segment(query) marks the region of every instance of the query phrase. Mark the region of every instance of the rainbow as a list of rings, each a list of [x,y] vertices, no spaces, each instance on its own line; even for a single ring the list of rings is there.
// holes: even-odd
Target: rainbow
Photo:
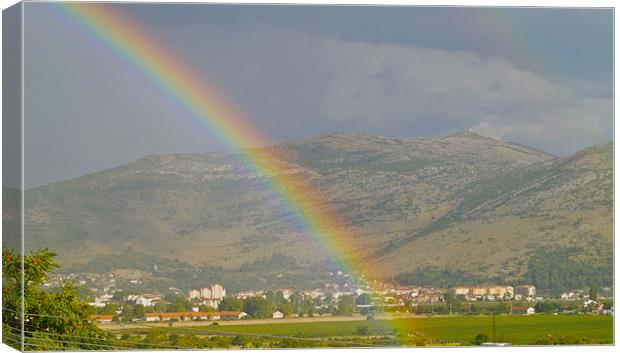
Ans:
[[[175,51],[169,48],[135,19],[110,4],[69,2],[59,4],[73,19],[88,29],[100,40],[107,44],[160,88],[185,111],[230,148],[239,152],[247,164],[262,175],[265,181],[289,207],[305,230],[316,237],[332,258],[343,266],[345,270],[363,278],[370,284],[380,278],[364,259],[362,254],[351,245],[356,242],[346,220],[329,207],[326,199],[309,180],[297,174],[287,173],[285,157],[272,148],[254,148],[260,146],[269,145],[269,141],[233,103],[205,79],[205,75],[196,71]]]

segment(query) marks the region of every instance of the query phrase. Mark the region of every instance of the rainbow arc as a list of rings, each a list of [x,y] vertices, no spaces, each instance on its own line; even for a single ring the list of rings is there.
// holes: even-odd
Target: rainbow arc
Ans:
[[[191,117],[207,129],[211,135],[222,141],[231,149],[239,152],[247,165],[263,176],[264,182],[270,186],[287,205],[305,231],[313,235],[322,245],[333,259],[343,266],[345,270],[360,276],[371,282],[379,278],[363,256],[353,247],[354,235],[346,220],[330,208],[326,198],[322,195],[311,181],[300,174],[289,174],[286,169],[286,157],[273,148],[252,148],[268,145],[269,141],[243,112],[205,77],[204,73],[198,72],[176,51],[171,49],[139,21],[112,4],[67,2],[59,5],[74,19],[99,39],[107,44],[148,78]]]

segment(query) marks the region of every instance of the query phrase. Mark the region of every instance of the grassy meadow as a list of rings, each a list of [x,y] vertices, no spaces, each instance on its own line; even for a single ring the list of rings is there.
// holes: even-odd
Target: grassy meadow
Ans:
[[[402,318],[387,320],[303,322],[297,322],[285,320],[272,323],[237,325],[226,324],[177,328],[173,327],[156,329],[162,337],[172,334],[189,334],[205,337],[214,335],[216,331],[242,337],[246,335],[261,335],[264,343],[267,336],[313,339],[337,340],[379,345],[465,345],[473,345],[475,336],[481,333],[488,336],[489,341],[493,340],[492,316],[438,316],[436,317]],[[535,315],[531,316],[496,316],[495,342],[508,342],[514,345],[582,344],[613,344],[613,318],[609,316],[581,315]],[[131,332],[139,335],[147,333],[149,329],[127,329],[124,333]]]

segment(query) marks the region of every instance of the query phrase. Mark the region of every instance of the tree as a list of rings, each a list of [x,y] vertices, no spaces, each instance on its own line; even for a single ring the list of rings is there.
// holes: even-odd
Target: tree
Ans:
[[[350,296],[342,296],[339,301],[337,310],[337,314],[343,316],[349,316],[353,314],[355,306],[355,302],[354,297],[349,295]]]
[[[291,304],[289,303],[283,303],[285,304],[281,304],[278,308],[279,311],[283,313],[284,317],[289,317],[293,315],[293,309]]]
[[[248,340],[247,336],[237,335],[232,339],[231,343],[234,345],[243,347],[245,345],[249,342],[249,338]]]
[[[19,350],[21,338],[18,332],[21,328],[21,308],[23,303],[25,313],[24,328],[24,341],[26,350],[64,350],[75,349],[79,350],[92,349],[92,344],[102,343],[96,339],[112,338],[109,334],[98,328],[95,323],[89,320],[89,316],[96,311],[82,300],[73,284],[62,284],[57,292],[45,292],[40,289],[48,274],[59,265],[54,260],[56,254],[47,249],[41,249],[23,257],[3,247],[2,257],[3,281],[3,313],[2,320],[4,336],[11,339],[4,342]],[[21,296],[22,284],[22,263],[24,270],[23,275],[24,279],[23,286],[24,296],[23,301]]]
[[[167,304],[163,302],[158,302],[153,306],[154,312],[161,313],[167,312]]]
[[[298,314],[301,310],[303,300],[303,296],[298,292],[294,292],[290,297],[290,301],[293,307],[293,311]]]
[[[270,290],[268,290],[265,294],[267,300],[270,301],[273,307],[276,307],[281,304],[288,302],[284,297],[283,291],[281,290],[276,291]]]
[[[461,304],[461,299],[457,296],[451,291],[448,291],[448,292],[444,294],[444,300],[448,307],[450,312],[452,312],[459,311]]]
[[[171,294],[163,298],[168,302],[167,311],[170,312],[184,312],[192,310],[192,305],[190,301],[183,296],[178,294]]]
[[[138,304],[134,306],[133,311],[133,318],[136,319],[140,319],[144,318],[145,310],[144,306],[142,304]]]
[[[259,297],[251,297],[246,300],[244,306],[244,312],[251,316],[255,318],[270,318],[272,314],[272,308],[271,303],[267,300],[263,298]]]
[[[334,299],[334,297],[332,293],[331,292],[327,292],[325,295],[324,300],[324,304],[329,305],[333,303]]]
[[[116,311],[118,310],[118,304],[114,303],[107,303],[105,306],[105,307],[98,309],[97,313],[99,314],[103,314],[116,315]]]
[[[218,306],[218,310],[223,311],[243,311],[244,307],[244,303],[243,300],[232,297],[224,297]]]
[[[554,312],[557,310],[557,306],[550,302],[540,302],[534,305],[534,307],[536,312]]]
[[[368,293],[363,293],[359,295],[356,300],[356,304],[361,305],[369,305],[373,303],[372,296]]]
[[[596,285],[592,285],[589,290],[589,295],[591,300],[595,300],[596,301],[599,296],[599,289]]]
[[[133,313],[133,305],[129,304],[125,304],[122,306],[121,313],[119,316],[121,322],[130,322],[134,318]]]

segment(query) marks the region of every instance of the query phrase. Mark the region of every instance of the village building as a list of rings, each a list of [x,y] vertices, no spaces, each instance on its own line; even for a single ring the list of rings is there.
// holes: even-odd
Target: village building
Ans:
[[[101,308],[105,307],[109,300],[107,297],[101,296],[99,297],[95,297],[94,301],[89,303],[87,303],[91,306]]]
[[[294,292],[294,290],[290,288],[285,288],[287,289],[282,289],[281,291],[284,299],[289,300],[291,296]]]
[[[520,285],[522,286],[517,286],[515,289],[515,293],[520,294],[524,297],[535,297],[536,293],[536,289],[535,286],[531,285]]]
[[[469,297],[470,295],[470,287],[466,287],[460,286],[462,287],[454,287],[453,290],[454,295],[462,295],[466,297]]]
[[[472,287],[470,292],[470,296],[476,298],[481,298],[486,295],[487,295],[487,289],[484,287]]]
[[[325,283],[324,288],[327,291],[338,291],[340,290],[340,286],[337,283],[333,282],[327,282],[329,283]]]
[[[514,287],[510,286],[500,285],[489,285],[484,287],[487,289],[487,296],[493,296],[497,298],[511,298],[514,294]]]
[[[210,307],[217,308],[222,300],[226,295],[226,291],[224,287],[220,284],[217,283],[210,286],[212,287],[205,287],[198,289],[193,289],[188,292],[188,296],[190,300],[199,304],[206,305]]]
[[[460,295],[464,296],[466,300],[479,300],[484,299],[488,300],[505,299],[509,299],[513,298],[515,294],[515,290],[513,286],[499,285],[487,285],[483,286],[458,286],[451,289],[452,293],[455,295]]]
[[[190,300],[201,298],[200,297],[201,294],[199,290],[193,289],[189,291],[188,296]]]
[[[257,295],[257,293],[253,291],[242,291],[244,292],[239,292],[234,295],[235,298],[238,299],[246,299],[252,297],[256,297]]]
[[[535,310],[533,307],[521,306],[513,306],[512,309],[511,313],[517,315],[530,315],[535,314]]]
[[[244,312],[230,311],[221,311],[223,312],[219,312],[220,319],[225,320],[230,320],[241,319],[247,316],[248,316],[248,314]]]
[[[145,294],[137,296],[133,299],[133,302],[138,305],[142,305],[145,307],[153,307],[156,303],[161,301],[161,295],[153,293],[145,293]]]
[[[418,291],[418,295],[414,299],[415,303],[421,304],[436,303],[443,300],[443,294],[441,290],[436,290],[428,288],[423,288]]]
[[[112,322],[113,318],[113,315],[91,315],[90,318],[90,320],[95,321],[99,323],[105,323]]]
[[[303,292],[305,293],[303,294],[309,296],[313,299],[324,297],[324,293],[323,290],[317,289],[313,289],[315,290]]]
[[[571,291],[572,292],[565,292],[561,293],[560,298],[563,300],[576,300],[577,298],[577,297],[576,293]]]
[[[279,311],[275,311],[272,315],[272,318],[275,319],[281,319],[285,316],[284,315],[283,313]]]
[[[226,291],[222,285],[215,283],[217,284],[212,285],[211,290],[211,299],[221,300],[222,299],[226,296]]]
[[[603,309],[601,312],[602,315],[609,315],[613,316],[614,314],[614,307],[609,308],[611,309]]]
[[[199,297],[202,298],[212,298],[212,293],[211,288],[208,288],[204,287],[206,288],[201,288],[199,291]]]
[[[399,295],[407,295],[412,296],[415,292],[416,296],[418,291],[419,291],[420,287],[416,286],[398,286],[391,291],[391,292],[396,294]]]

